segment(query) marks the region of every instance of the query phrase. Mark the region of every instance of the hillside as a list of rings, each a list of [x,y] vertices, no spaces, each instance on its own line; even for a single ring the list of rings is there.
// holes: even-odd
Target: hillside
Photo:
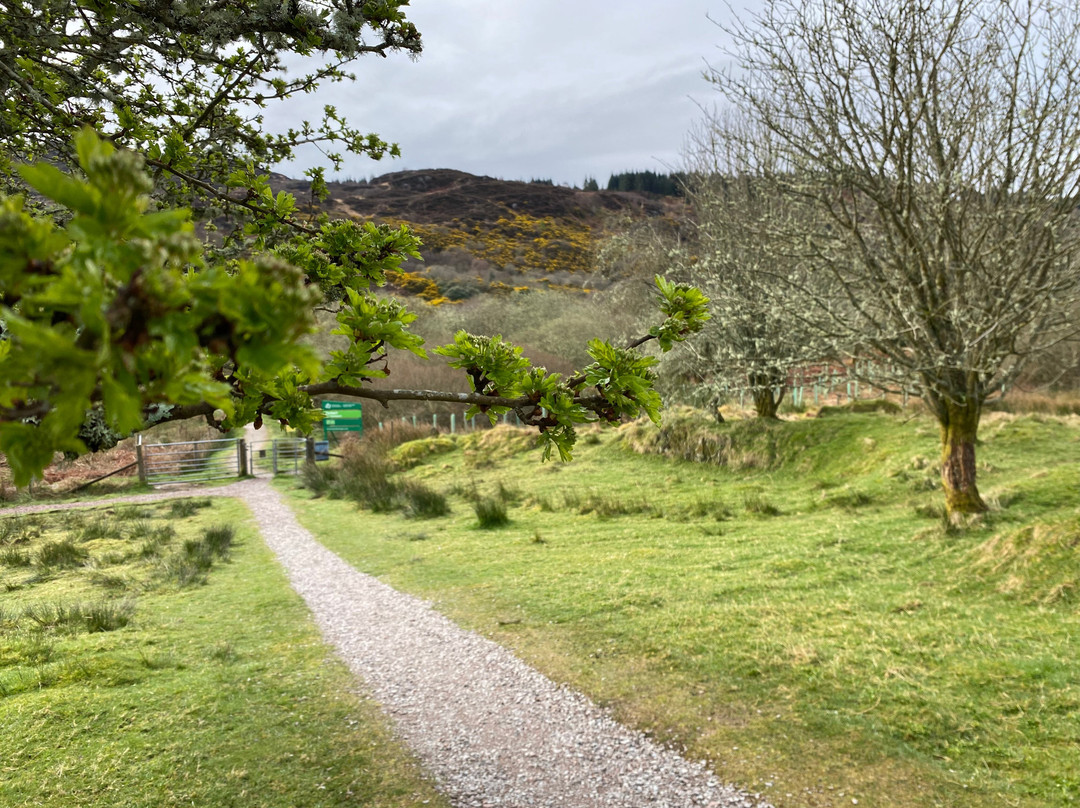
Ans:
[[[330,197],[321,207],[333,216],[368,219],[391,224],[408,223],[424,242],[424,264],[408,268],[397,281],[398,288],[434,303],[462,300],[481,293],[541,288],[587,290],[603,286],[607,280],[594,275],[594,244],[607,232],[625,222],[652,219],[673,228],[685,212],[680,199],[638,192],[585,191],[540,183],[500,180],[448,169],[390,172],[370,181],[329,182]],[[309,200],[309,183],[274,174],[271,181],[275,191],[286,190],[294,194],[302,206]]]

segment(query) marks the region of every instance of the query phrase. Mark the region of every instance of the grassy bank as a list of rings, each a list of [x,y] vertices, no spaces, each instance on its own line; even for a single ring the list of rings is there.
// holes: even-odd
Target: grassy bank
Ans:
[[[937,432],[931,421],[901,416],[843,414],[811,421],[707,427],[689,416],[670,419],[665,434],[635,427],[583,441],[574,464],[543,464],[515,435],[459,438],[456,449],[407,447],[409,457],[424,460],[405,475],[449,496],[451,515],[430,520],[358,511],[351,503],[293,493],[301,518],[324,542],[360,568],[437,602],[442,611],[512,647],[547,674],[580,688],[627,721],[711,763],[723,778],[766,794],[780,806],[1066,806],[1080,800],[1080,640],[1077,488],[1080,474],[1078,419],[991,414],[981,430],[980,486],[995,510],[963,530],[944,522],[937,482]],[[650,453],[659,450],[718,462],[690,462]]]
[[[246,510],[236,502],[202,499],[0,519],[0,718],[5,752],[0,760],[0,804],[7,806],[352,806],[405,806],[445,804],[391,737],[375,705],[354,693],[352,676],[329,653],[277,564],[251,528]]]

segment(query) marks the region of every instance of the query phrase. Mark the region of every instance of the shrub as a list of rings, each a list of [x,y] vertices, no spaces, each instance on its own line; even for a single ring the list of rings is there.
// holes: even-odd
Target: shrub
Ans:
[[[337,469],[332,467],[325,463],[306,463],[301,466],[299,478],[302,486],[311,492],[315,497],[319,497],[328,495],[337,476]]]
[[[370,444],[360,442],[349,444],[344,451],[342,461],[336,470],[336,478],[330,488],[330,496],[352,500],[377,512],[387,511],[393,509],[394,495],[394,488],[389,479],[390,467],[384,455],[376,453],[369,448]]]
[[[305,470],[301,477],[301,484],[318,495],[323,493],[332,498],[348,499],[375,512],[387,512],[400,509],[408,516],[431,519],[451,512],[444,496],[415,481],[397,481],[391,478],[394,466],[385,454],[386,444],[375,441],[349,441],[342,447],[342,459],[339,465],[318,470]]]

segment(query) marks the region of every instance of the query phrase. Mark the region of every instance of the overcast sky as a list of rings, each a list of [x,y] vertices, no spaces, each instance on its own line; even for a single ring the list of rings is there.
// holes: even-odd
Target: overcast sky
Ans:
[[[285,128],[303,117],[314,118],[324,103],[334,103],[352,124],[402,146],[402,158],[378,162],[352,157],[339,177],[363,178],[404,169],[451,168],[506,179],[552,178],[556,183],[580,185],[586,176],[595,176],[603,188],[612,172],[649,169],[660,172],[678,167],[685,134],[702,115],[696,104],[712,105],[714,92],[702,76],[707,64],[719,64],[722,31],[708,19],[724,20],[729,13],[726,3],[698,0],[413,0],[408,15],[423,34],[424,52],[415,63],[406,56],[367,57],[355,63],[356,83],[325,87],[318,96],[296,99],[266,115],[269,126]],[[313,154],[277,170],[296,177],[318,157]]]

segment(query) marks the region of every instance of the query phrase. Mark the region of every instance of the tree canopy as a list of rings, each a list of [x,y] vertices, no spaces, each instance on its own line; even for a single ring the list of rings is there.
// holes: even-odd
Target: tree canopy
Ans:
[[[731,176],[745,177],[785,212],[754,223],[750,237],[784,269],[776,272],[780,302],[796,302],[791,314],[813,327],[818,351],[875,360],[879,376],[920,393],[942,427],[942,479],[950,512],[984,510],[976,485],[975,442],[981,407],[988,396],[1015,377],[1031,356],[1078,332],[1074,309],[1080,298],[1080,72],[1080,10],[1073,4],[939,0],[915,4],[898,0],[829,0],[821,4],[768,0],[761,12],[729,26],[731,69],[712,71],[711,78],[724,97],[729,114],[714,121],[713,134]]]
[[[271,191],[265,171],[303,144],[318,144],[334,166],[343,150],[380,156],[396,147],[353,129],[329,106],[322,121],[277,134],[264,131],[260,110],[265,105],[346,77],[345,66],[360,55],[420,50],[420,35],[401,13],[406,2],[227,0],[102,3],[95,0],[0,0],[1,177],[8,193],[0,198],[0,442],[19,485],[28,482],[60,450],[77,452],[109,445],[119,436],[160,421],[202,415],[226,429],[270,417],[306,432],[319,420],[315,397],[337,393],[377,400],[411,399],[456,401],[494,418],[511,409],[540,431],[547,450],[569,459],[578,423],[658,413],[661,402],[652,388],[654,358],[635,349],[652,340],[664,350],[699,330],[708,317],[706,297],[692,287],[656,279],[661,322],[625,347],[590,342],[591,365],[566,378],[532,365],[502,337],[461,334],[438,351],[464,372],[469,391],[373,390],[364,384],[386,374],[393,349],[426,356],[421,339],[408,331],[414,317],[399,303],[372,293],[405,259],[418,257],[418,240],[407,230],[301,212],[292,196]],[[332,309],[348,346],[318,358],[298,341],[313,328],[313,305]],[[307,75],[285,70],[288,57],[320,55]],[[321,169],[309,173],[315,198],[326,192]]]

